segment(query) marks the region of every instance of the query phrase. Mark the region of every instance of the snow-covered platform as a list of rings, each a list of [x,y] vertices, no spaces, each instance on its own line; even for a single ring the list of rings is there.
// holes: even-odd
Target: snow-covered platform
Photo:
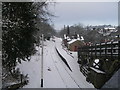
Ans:
[[[72,73],[69,69],[69,68],[66,67],[68,66],[65,67],[71,76],[74,80],[76,84],[77,84],[79,88],[93,88],[95,87],[91,84],[87,82],[85,77],[80,71],[79,64],[77,62],[78,58],[77,57],[77,52],[71,52],[67,50],[67,49],[62,46],[62,40],[59,38],[57,38],[56,41],[56,47],[58,51],[61,55],[61,56],[65,58],[66,61],[70,67],[72,71]]]

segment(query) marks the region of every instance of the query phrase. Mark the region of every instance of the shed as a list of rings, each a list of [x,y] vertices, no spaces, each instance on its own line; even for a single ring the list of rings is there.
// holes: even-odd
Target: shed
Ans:
[[[77,51],[79,47],[83,46],[83,42],[82,41],[77,39],[74,39],[69,42],[68,43],[68,49],[71,51]]]

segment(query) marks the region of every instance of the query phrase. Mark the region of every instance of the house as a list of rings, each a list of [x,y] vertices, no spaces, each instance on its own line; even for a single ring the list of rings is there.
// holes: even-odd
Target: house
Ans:
[[[68,46],[68,42],[71,41],[70,37],[65,34],[64,35],[63,42],[66,47]]]
[[[84,41],[84,39],[82,35],[81,37],[78,33],[77,35],[77,39],[83,41]]]
[[[77,51],[79,47],[83,46],[84,44],[81,40],[77,39],[74,39],[69,42],[68,43],[68,50],[73,51]]]
[[[103,34],[103,36],[107,36],[114,32],[115,32],[119,31],[114,27],[104,27],[104,28],[99,30],[98,33]]]
[[[82,46],[84,44],[84,40],[83,36],[78,35],[80,34],[75,34],[71,36],[64,34],[63,41],[64,45],[69,49],[67,50],[73,51],[77,51],[78,49],[78,47]]]

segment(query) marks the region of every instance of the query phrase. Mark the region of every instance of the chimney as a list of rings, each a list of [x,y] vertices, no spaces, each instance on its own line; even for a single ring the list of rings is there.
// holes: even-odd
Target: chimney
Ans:
[[[69,36],[70,35],[69,26],[67,26],[67,35]]]
[[[64,31],[65,29],[65,24],[64,26]]]

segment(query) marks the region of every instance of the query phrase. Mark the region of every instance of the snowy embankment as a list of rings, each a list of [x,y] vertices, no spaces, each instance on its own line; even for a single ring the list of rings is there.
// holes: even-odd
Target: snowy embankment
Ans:
[[[57,38],[54,40],[57,42],[53,42],[52,40],[44,42],[43,59],[43,88],[93,88],[93,85],[92,85],[87,82],[86,82],[85,78],[82,74],[79,69],[79,65],[77,63],[77,59],[70,56],[66,51],[62,49],[61,42],[61,40]],[[29,81],[28,85],[27,85],[22,88],[41,88],[41,70],[41,48],[39,47],[35,47],[39,50],[38,51],[36,54],[32,56],[30,61],[23,61],[21,64],[17,65],[17,68],[20,68],[20,70],[24,75],[28,74],[29,80]],[[72,70],[72,73],[66,65],[61,59],[55,49],[56,46],[57,47],[61,53],[65,55],[68,63]],[[73,56],[77,54],[75,53],[74,53]]]
[[[28,85],[27,85],[22,88],[40,88],[40,70],[41,72],[40,65],[40,52],[39,52],[41,48],[40,47],[36,47],[36,48],[38,51],[35,55],[31,56],[31,60],[29,61],[22,61],[22,63],[17,65],[17,68],[20,68],[21,73],[25,75],[28,74],[29,80],[29,81]]]

